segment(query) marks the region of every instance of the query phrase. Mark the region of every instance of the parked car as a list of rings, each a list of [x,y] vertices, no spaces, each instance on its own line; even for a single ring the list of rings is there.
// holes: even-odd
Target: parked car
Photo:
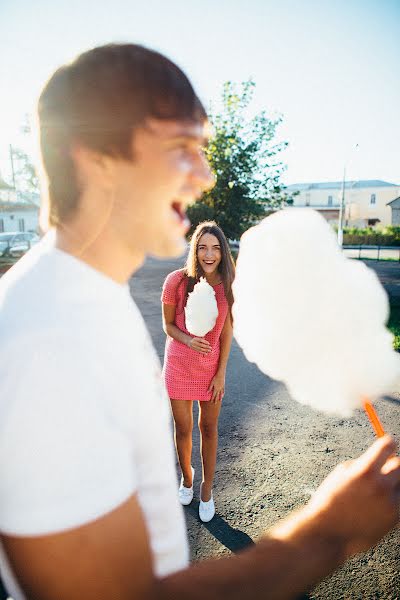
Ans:
[[[39,236],[34,232],[5,232],[0,234],[0,257],[5,258],[18,258],[30,249],[33,245],[39,241]]]

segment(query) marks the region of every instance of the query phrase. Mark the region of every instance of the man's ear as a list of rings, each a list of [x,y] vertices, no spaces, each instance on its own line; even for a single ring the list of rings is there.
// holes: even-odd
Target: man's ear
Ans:
[[[115,160],[110,156],[102,153],[79,143],[73,143],[70,150],[72,159],[74,162],[78,179],[82,187],[95,183],[103,187],[112,187],[115,170]]]

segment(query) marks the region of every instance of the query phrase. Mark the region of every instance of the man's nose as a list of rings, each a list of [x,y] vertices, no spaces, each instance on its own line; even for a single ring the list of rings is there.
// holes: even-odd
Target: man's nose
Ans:
[[[211,190],[214,186],[216,182],[216,179],[207,160],[204,156],[200,156],[198,161],[194,169],[194,176],[202,190],[204,192]]]

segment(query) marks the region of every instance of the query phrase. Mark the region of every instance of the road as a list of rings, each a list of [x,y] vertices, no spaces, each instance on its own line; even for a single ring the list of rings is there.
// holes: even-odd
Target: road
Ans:
[[[291,400],[284,386],[266,377],[253,365],[247,362],[238,346],[234,341],[228,366],[226,392],[221,413],[219,450],[214,492],[217,514],[209,524],[202,524],[197,516],[200,478],[199,440],[197,430],[194,437],[195,499],[191,506],[185,508],[192,561],[237,551],[256,540],[271,524],[308,500],[309,496],[336,463],[360,454],[373,440],[372,430],[363,412],[359,411],[350,419],[328,417],[300,405]],[[400,534],[398,530],[388,535],[379,545],[364,555],[353,559],[314,589],[310,597],[320,600],[395,600],[400,598]],[[163,356],[165,338],[162,328],[159,298],[163,281],[167,273],[182,266],[182,260],[160,262],[149,258],[144,266],[131,281],[131,291],[142,312],[161,360]],[[400,438],[400,395],[394,389],[391,399],[380,400],[377,409],[386,430]]]

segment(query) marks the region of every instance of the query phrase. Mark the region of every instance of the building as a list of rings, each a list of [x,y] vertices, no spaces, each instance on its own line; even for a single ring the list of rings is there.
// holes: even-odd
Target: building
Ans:
[[[388,203],[389,208],[390,206],[391,212],[391,224],[395,226],[400,226],[400,197],[395,198],[395,199]]]
[[[378,226],[392,225],[393,208],[391,204],[400,194],[400,185],[378,180],[361,180],[359,181],[346,181],[345,186],[344,202],[345,208],[343,217],[345,226],[357,227]],[[313,182],[288,185],[287,189],[290,193],[299,192],[294,198],[293,206],[302,207],[308,206],[318,211],[332,224],[337,224],[339,219],[340,204],[342,189],[342,182]]]
[[[0,232],[14,232],[33,231],[37,232],[39,229],[39,199],[38,195],[29,193],[22,193],[18,192],[11,186],[6,183],[0,176]]]

